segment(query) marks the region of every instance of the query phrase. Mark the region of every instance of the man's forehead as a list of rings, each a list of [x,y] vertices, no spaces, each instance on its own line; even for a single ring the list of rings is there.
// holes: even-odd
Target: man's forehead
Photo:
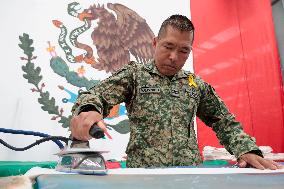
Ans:
[[[170,36],[171,35],[175,35],[175,33],[179,33],[185,35],[183,36],[187,36],[192,40],[194,35],[194,31],[193,30],[189,31],[182,31],[176,28],[175,28],[172,27],[168,28],[165,32],[163,36],[161,36],[161,38],[165,38]]]
[[[192,46],[192,42],[191,41],[183,42],[179,42],[168,40],[164,40],[162,43],[162,44],[176,46],[182,48],[190,48]]]
[[[190,36],[188,39],[184,40],[177,40],[176,38],[172,37],[165,37],[160,39],[161,44],[165,44],[177,46],[182,47],[191,47],[192,45],[193,39],[194,38]]]

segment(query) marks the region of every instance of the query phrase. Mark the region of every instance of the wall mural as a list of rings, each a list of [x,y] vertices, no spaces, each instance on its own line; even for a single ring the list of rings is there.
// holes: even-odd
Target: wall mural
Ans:
[[[58,88],[54,90],[61,90],[66,92],[69,98],[55,99],[48,90],[45,90],[45,83],[48,82],[41,73],[41,68],[37,63],[37,57],[34,53],[33,40],[26,32],[19,36],[19,47],[23,50],[24,56],[20,58],[25,62],[22,68],[24,77],[28,83],[33,85],[32,92],[39,94],[38,101],[42,110],[51,115],[51,120],[56,120],[64,128],[68,128],[71,116],[63,116],[64,107],[59,107],[56,102],[60,100],[64,103],[74,103],[79,92],[90,88],[98,84],[99,80],[95,80],[85,77],[86,70],[83,64],[89,64],[95,70],[103,70],[109,73],[113,73],[129,62],[132,55],[137,62],[144,63],[150,60],[153,54],[152,41],[154,34],[144,19],[136,12],[121,4],[115,3],[107,3],[107,9],[102,5],[94,4],[80,12],[80,4],[77,2],[73,2],[67,5],[67,11],[69,15],[81,21],[81,24],[70,31],[64,24],[64,21],[58,20],[52,20],[51,26],[59,31],[58,40],[59,49],[55,49],[55,42],[48,41],[46,49],[50,56],[50,66],[55,74],[65,79],[66,82],[76,87],[77,91],[70,90],[62,84],[58,83]],[[109,130],[113,129],[121,134],[125,134],[129,132],[128,118],[126,118],[115,124],[107,124]],[[110,120],[126,114],[125,104],[121,104],[116,106],[112,109],[110,115],[105,119]],[[93,27],[90,38],[91,44],[85,44],[79,40],[79,36],[88,35],[88,31]],[[79,64],[81,65],[77,70],[73,71],[69,68],[69,64]],[[83,54],[74,54],[72,50],[77,49],[85,50]],[[107,138],[111,139],[111,136],[107,134]],[[96,21],[96,25],[91,24]]]

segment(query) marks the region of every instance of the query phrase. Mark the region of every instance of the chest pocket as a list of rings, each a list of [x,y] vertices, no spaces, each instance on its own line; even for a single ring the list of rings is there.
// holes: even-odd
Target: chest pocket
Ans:
[[[143,85],[139,86],[137,91],[136,106],[137,109],[142,110],[145,114],[146,112],[144,111],[148,111],[148,113],[154,111],[155,111],[158,109],[160,100],[162,93],[161,87],[158,85],[152,85],[146,84],[148,85]]]
[[[197,89],[193,87],[188,86],[184,86],[179,92],[180,96],[177,100],[181,101],[179,102],[181,103],[176,103],[180,105],[179,106],[180,111],[184,111],[186,115],[187,114],[195,114],[196,111],[199,103],[200,95],[198,89]]]

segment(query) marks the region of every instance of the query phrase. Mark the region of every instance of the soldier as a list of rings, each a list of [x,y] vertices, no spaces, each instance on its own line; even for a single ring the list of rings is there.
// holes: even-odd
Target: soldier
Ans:
[[[240,123],[236,121],[234,115],[230,113],[223,102],[218,96],[213,88],[199,77],[182,69],[192,49],[194,34],[194,27],[192,23],[186,16],[178,15],[172,15],[162,23],[158,36],[153,39],[154,55],[153,60],[146,64],[130,63],[87,92],[80,95],[72,110],[71,128],[72,136],[78,139],[86,141],[90,139],[89,128],[95,123],[106,131],[106,127],[102,119],[107,116],[114,105],[125,102],[128,114],[130,127],[130,139],[126,150],[127,156],[127,167],[154,167],[198,165],[202,162],[193,126],[195,116],[199,117],[203,122],[215,131],[220,142],[227,150],[238,158],[240,167],[250,166],[260,169],[276,169],[282,167],[274,161],[264,159],[261,152],[251,137],[244,132]]]

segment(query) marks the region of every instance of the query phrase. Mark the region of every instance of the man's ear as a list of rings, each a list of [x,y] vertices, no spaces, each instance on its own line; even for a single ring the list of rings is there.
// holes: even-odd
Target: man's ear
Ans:
[[[154,37],[152,43],[153,48],[156,48],[157,44],[157,42],[158,38],[156,37]]]

